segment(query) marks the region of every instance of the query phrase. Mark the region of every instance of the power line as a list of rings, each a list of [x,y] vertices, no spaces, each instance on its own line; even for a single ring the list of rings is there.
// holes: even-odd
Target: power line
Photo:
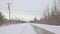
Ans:
[[[6,6],[0,4],[0,10],[4,10],[5,11],[6,10]]]

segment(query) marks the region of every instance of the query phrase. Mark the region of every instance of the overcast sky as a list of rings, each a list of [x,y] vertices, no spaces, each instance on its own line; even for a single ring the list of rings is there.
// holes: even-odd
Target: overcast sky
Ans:
[[[16,17],[26,20],[31,20],[35,17],[39,18],[37,19],[41,18],[41,17],[43,14],[43,12],[46,8],[48,3],[49,3],[49,7],[51,7],[53,0],[0,0],[0,10],[3,14],[3,16],[4,14],[7,19],[8,17],[8,12],[7,3],[10,2],[11,4],[11,17]]]

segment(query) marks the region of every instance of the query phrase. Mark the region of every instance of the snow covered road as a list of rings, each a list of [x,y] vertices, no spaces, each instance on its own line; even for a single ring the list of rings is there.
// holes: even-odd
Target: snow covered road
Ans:
[[[31,28],[30,24],[25,24],[27,23],[23,24],[16,24],[7,26],[1,27],[0,28],[0,34],[36,34],[36,33],[32,27]]]
[[[16,24],[5,26],[0,27],[0,34],[60,34],[60,26],[49,25],[41,24],[28,23],[25,23],[21,24]]]

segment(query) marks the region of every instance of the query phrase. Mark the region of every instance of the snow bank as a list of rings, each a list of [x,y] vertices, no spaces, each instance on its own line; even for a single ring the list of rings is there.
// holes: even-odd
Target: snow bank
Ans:
[[[49,25],[41,24],[31,24],[34,25],[38,27],[42,28],[48,31],[52,32],[56,34],[60,34],[60,26],[53,25]]]

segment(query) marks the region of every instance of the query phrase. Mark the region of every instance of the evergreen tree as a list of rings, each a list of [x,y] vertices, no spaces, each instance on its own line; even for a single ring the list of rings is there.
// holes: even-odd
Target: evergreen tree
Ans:
[[[0,13],[0,25],[4,24],[3,23],[3,20],[4,18],[1,12]]]

